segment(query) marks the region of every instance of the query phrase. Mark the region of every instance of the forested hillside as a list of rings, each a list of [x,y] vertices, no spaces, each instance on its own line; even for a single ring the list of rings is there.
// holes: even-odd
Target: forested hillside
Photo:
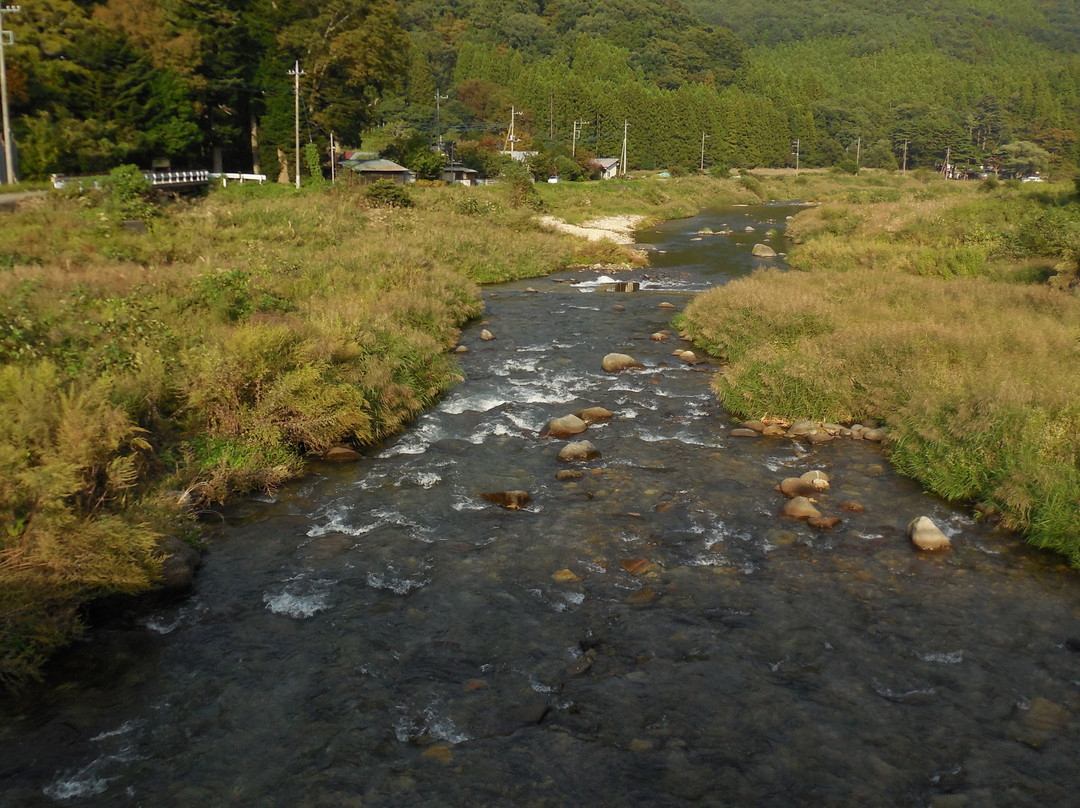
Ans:
[[[790,165],[796,138],[801,165],[936,166],[947,157],[964,168],[994,163],[1009,171],[1073,170],[1080,159],[1080,8],[1070,0],[917,0],[881,3],[870,0],[684,0],[510,0],[334,0],[281,3],[266,0],[39,0],[5,17],[16,38],[7,55],[14,126],[25,176],[104,170],[124,161],[145,165],[166,157],[175,165],[211,167],[216,157],[226,170],[260,169],[276,176],[293,143],[293,82],[287,71],[300,61],[301,138],[323,149],[332,131],[346,147],[389,148],[398,159],[417,159],[440,137],[467,157],[504,146],[513,109],[518,147],[616,157],[625,133],[630,168],[721,168]]]

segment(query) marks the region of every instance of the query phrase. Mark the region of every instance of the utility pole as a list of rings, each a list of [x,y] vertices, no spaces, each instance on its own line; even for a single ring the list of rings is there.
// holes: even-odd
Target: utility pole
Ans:
[[[15,177],[13,147],[10,125],[7,95],[6,70],[4,55],[4,48],[13,43],[14,37],[12,32],[3,30],[3,18],[5,13],[17,13],[21,11],[21,6],[0,6],[0,107],[2,107],[2,136],[4,143],[5,171],[5,184],[15,184]]]
[[[705,142],[705,141],[709,136],[703,131],[702,135],[701,152],[700,167],[700,171],[704,171]]]
[[[857,145],[856,164],[857,172],[860,166],[861,140],[861,136],[857,138]]]
[[[576,158],[576,143],[581,131],[581,129],[585,123],[585,121],[574,120],[573,125],[572,148],[572,157]]]
[[[286,73],[294,77],[294,100],[295,112],[294,116],[295,126],[295,151],[296,167],[295,186],[298,190],[301,186],[300,177],[300,170],[301,166],[300,149],[299,110],[299,81],[301,76],[306,75],[300,68],[298,60],[294,64],[294,68]]]
[[[905,175],[906,173],[907,160],[908,150],[908,145],[909,141],[905,139],[903,150],[903,159],[902,170]]]
[[[436,106],[436,125],[437,147],[439,152],[441,153],[443,149],[442,145],[441,124],[441,100],[448,100],[448,95],[441,95],[437,88],[435,94]]]
[[[949,163],[951,155],[951,145],[947,150],[944,163],[942,169],[942,174],[944,178],[949,178],[949,167],[950,169]]]
[[[795,175],[798,176],[800,155],[800,139],[797,138],[792,141],[792,153],[795,157]]]
[[[510,121],[506,142],[504,149],[505,152],[508,148],[511,152],[511,157],[514,150],[513,144],[518,140],[515,135],[515,116],[523,116],[524,112],[518,112],[513,105],[512,107]]]
[[[330,156],[331,178],[332,184],[336,183],[336,154],[335,137],[333,131],[330,134]]]
[[[627,139],[628,121],[624,120],[624,130],[622,146],[621,163],[622,174],[625,178],[627,171],[626,167],[627,159]]]

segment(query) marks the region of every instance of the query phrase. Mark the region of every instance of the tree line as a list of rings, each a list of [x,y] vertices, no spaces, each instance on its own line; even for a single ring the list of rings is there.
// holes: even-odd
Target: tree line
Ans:
[[[473,157],[503,148],[513,108],[519,147],[560,155],[619,156],[625,132],[630,168],[677,169],[777,166],[799,162],[804,166],[938,167],[947,159],[965,169],[995,164],[1015,169],[1018,147],[1030,166],[1075,167],[1080,159],[1075,121],[1080,117],[1080,56],[1070,32],[1080,31],[1080,9],[1059,0],[988,0],[977,8],[957,0],[915,0],[896,11],[883,11],[867,0],[784,0],[765,13],[749,0],[666,2],[662,0],[402,0],[295,0],[38,0],[5,18],[16,39],[7,51],[9,93],[23,176],[102,171],[123,163],[262,170],[276,177],[291,161],[294,130],[293,64],[300,65],[301,139],[323,154],[331,133],[345,146],[390,152],[419,162],[440,141],[457,156]]]

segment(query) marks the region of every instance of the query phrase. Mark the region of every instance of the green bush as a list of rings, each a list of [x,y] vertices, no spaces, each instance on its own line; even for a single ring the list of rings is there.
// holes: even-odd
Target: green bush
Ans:
[[[748,190],[760,199],[764,200],[768,196],[760,180],[749,173],[743,173],[739,178],[739,182]]]
[[[414,204],[411,194],[405,187],[391,180],[383,179],[373,183],[364,189],[364,197],[370,205],[377,207],[404,208],[411,208]]]
[[[503,165],[499,175],[510,187],[510,205],[515,208],[529,207],[535,210],[542,210],[545,202],[536,189],[531,175],[526,167],[515,161]]]
[[[135,220],[148,221],[156,215],[156,208],[148,199],[153,187],[138,167],[133,165],[123,165],[112,170],[106,184],[108,207],[117,220]]]

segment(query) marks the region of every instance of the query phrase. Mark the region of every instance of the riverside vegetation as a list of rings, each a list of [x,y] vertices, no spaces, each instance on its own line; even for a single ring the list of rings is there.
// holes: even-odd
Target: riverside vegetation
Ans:
[[[147,204],[133,173],[120,171],[104,196],[52,194],[5,215],[0,241],[0,404],[7,414],[0,429],[0,679],[8,686],[35,676],[50,654],[76,634],[84,605],[107,594],[146,592],[159,577],[164,535],[197,542],[194,514],[242,493],[271,489],[304,472],[307,460],[338,444],[372,445],[400,428],[453,384],[458,371],[451,354],[460,325],[483,311],[478,283],[537,276],[566,266],[633,263],[639,256],[609,242],[588,244],[537,226],[537,207],[573,222],[619,213],[642,213],[655,220],[689,215],[707,205],[798,198],[821,200],[790,224],[802,244],[790,258],[800,272],[765,271],[705,295],[689,307],[681,326],[729,363],[717,389],[736,414],[787,414],[833,420],[878,415],[891,427],[894,461],[947,497],[999,503],[1013,525],[1077,560],[1077,301],[1064,272],[1047,279],[1075,246],[1077,207],[1066,191],[1005,184],[993,190],[921,176],[759,175],[736,180],[702,177],[483,188],[426,187],[381,194],[346,186],[304,188],[238,185],[160,210]]]
[[[1080,253],[1080,207],[1074,187],[946,182],[927,172],[900,184],[837,188],[823,194],[820,205],[795,217],[787,233],[798,242],[789,258],[794,272],[764,270],[697,297],[679,322],[688,335],[727,363],[713,384],[726,409],[743,417],[768,415],[838,422],[877,418],[889,426],[888,451],[897,468],[948,500],[972,502],[982,514],[999,516],[1035,544],[1065,554],[1073,565],[1080,565],[1080,304],[1076,291]]]
[[[687,215],[715,199],[748,200],[755,198],[737,183],[702,178],[666,185],[621,182],[558,189],[511,182],[489,188],[378,188],[233,185],[199,200],[158,208],[148,202],[137,170],[116,170],[105,194],[49,194],[5,214],[0,240],[0,485],[0,679],[9,685],[36,675],[45,659],[80,629],[80,609],[105,594],[146,592],[160,575],[162,536],[197,541],[192,514],[237,495],[272,488],[304,472],[306,459],[339,444],[370,445],[393,433],[454,384],[458,369],[451,355],[459,326],[482,311],[479,283],[538,276],[569,265],[640,261],[639,255],[610,243],[590,244],[537,226],[535,207],[597,212],[646,211],[657,219]]]

